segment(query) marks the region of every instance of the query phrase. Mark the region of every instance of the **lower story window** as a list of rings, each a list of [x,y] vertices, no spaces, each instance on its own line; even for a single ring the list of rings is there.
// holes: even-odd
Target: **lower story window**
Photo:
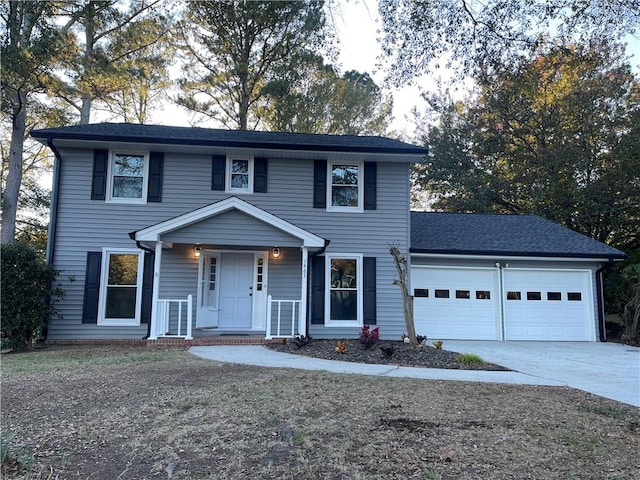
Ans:
[[[362,269],[362,257],[358,255],[341,256],[328,257],[327,266],[329,271],[326,277],[329,281],[327,298],[329,303],[328,307],[329,316],[328,325],[341,326],[362,326],[362,291],[361,287]]]
[[[101,282],[99,324],[108,325],[138,325],[140,321],[141,286],[143,258],[139,251],[124,251],[104,250],[103,255],[103,278]]]

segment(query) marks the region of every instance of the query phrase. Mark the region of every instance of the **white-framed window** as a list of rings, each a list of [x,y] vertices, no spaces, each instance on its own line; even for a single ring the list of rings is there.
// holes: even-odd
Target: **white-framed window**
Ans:
[[[362,326],[363,298],[362,280],[363,276],[363,256],[359,254],[334,254],[326,256],[326,280],[325,310],[327,317],[325,324],[329,326],[342,326],[347,327]]]
[[[140,324],[140,309],[142,297],[143,255],[140,250],[118,249],[112,249],[104,248],[102,254],[102,264],[100,290],[98,324],[109,326],[134,326]]]
[[[344,162],[336,161],[334,162],[328,162],[327,201],[328,202],[327,209],[334,211],[363,211],[363,190],[364,166],[362,162]]]
[[[145,153],[121,152],[111,152],[108,170],[108,192],[107,201],[122,203],[146,203],[149,165],[149,156]]]
[[[226,180],[225,185],[227,186],[226,191],[236,193],[253,193],[254,173],[254,161],[253,157],[243,156],[227,156]]]

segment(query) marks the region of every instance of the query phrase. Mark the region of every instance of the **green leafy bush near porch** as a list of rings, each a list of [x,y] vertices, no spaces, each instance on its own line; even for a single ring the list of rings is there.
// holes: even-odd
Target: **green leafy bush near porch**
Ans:
[[[39,336],[42,327],[50,316],[55,311],[53,307],[55,300],[62,297],[63,291],[59,288],[52,289],[51,285],[57,276],[58,272],[39,258],[35,249],[29,245],[18,243],[1,245],[1,319],[1,343],[3,349],[11,349],[18,351],[30,349]]]

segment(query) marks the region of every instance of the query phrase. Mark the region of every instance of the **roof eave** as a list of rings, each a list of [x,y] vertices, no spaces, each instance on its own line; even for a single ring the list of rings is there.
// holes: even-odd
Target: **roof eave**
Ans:
[[[524,257],[535,258],[545,257],[546,258],[557,258],[580,259],[598,261],[621,261],[627,258],[627,254],[606,254],[566,252],[517,251],[505,251],[491,250],[493,251],[463,250],[430,249],[410,248],[410,254],[416,254],[446,256],[467,256],[490,257],[516,257],[520,258]]]
[[[148,136],[139,136],[88,134],[34,131],[30,134],[34,139],[51,140],[66,140],[137,143],[210,147],[248,148],[271,150],[312,151],[325,152],[366,153],[405,155],[420,157],[427,154],[427,149],[418,147],[408,148],[353,146],[344,146],[332,144],[321,145],[304,143],[296,144],[277,142],[256,142],[221,140],[213,140],[178,138],[163,138]]]

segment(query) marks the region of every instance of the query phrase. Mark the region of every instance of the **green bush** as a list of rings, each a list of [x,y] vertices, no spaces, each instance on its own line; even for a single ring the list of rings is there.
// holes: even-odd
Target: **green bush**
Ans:
[[[60,288],[51,289],[58,272],[39,258],[35,249],[28,245],[16,242],[1,245],[1,321],[1,341],[3,349],[8,348],[18,351],[30,349],[39,337],[41,329],[50,316],[55,313],[54,304],[64,294]]]

